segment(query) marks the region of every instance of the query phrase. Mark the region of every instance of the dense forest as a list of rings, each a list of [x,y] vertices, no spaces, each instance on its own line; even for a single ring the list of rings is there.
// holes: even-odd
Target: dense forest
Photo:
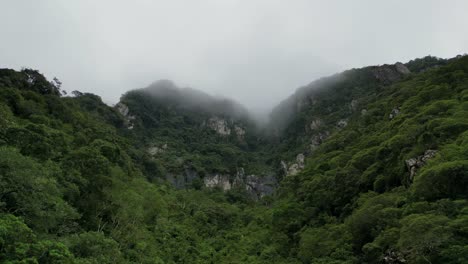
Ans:
[[[0,263],[350,263],[468,263],[468,55],[449,59],[427,57],[409,62],[353,69],[315,81],[299,89],[272,111],[269,124],[257,126],[246,109],[232,100],[214,97],[192,89],[176,87],[171,81],[159,81],[145,88],[126,92],[115,107],[107,106],[98,95],[74,91],[70,97],[65,95],[58,80],[49,81],[35,69],[0,69]]]

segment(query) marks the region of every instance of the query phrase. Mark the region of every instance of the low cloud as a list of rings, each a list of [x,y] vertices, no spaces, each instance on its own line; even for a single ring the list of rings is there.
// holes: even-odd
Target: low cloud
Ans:
[[[192,87],[214,95],[230,97],[259,113],[267,112],[272,106],[293,93],[295,89],[316,79],[352,67],[405,61],[430,54],[442,57],[449,57],[465,52],[468,45],[468,18],[465,14],[468,7],[467,1],[394,1],[386,2],[366,0],[357,2],[300,0],[294,1],[264,0],[242,1],[235,0],[171,1],[118,1],[114,0],[90,1],[25,0],[21,1],[3,1],[0,5],[0,36],[0,67],[20,68],[24,66],[40,70],[50,78],[57,76],[63,83],[63,89],[96,93],[109,103],[116,103],[122,94],[134,88],[144,87],[158,79],[171,79],[183,87]]]

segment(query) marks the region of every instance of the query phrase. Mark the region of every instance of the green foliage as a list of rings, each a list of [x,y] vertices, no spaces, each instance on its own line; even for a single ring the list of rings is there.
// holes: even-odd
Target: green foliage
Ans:
[[[279,137],[263,137],[238,105],[189,90],[165,90],[168,101],[151,91],[132,91],[123,96],[122,101],[129,106],[134,129],[128,129],[129,117],[104,104],[98,96],[76,92],[74,97],[60,97],[59,82],[50,83],[35,70],[0,70],[0,262],[5,263],[380,263],[384,260],[409,263],[464,263],[468,254],[468,162],[468,57],[446,60],[429,57],[405,64],[414,73],[389,79],[384,73],[394,71],[394,65],[350,70],[334,77],[320,80],[298,91],[300,102],[288,98],[275,112]],[[245,189],[235,185],[228,192],[204,187],[203,177],[214,174],[236,175],[243,167],[248,174],[273,175],[277,171],[281,160],[292,161],[299,152],[307,155],[306,168],[296,175],[277,175],[282,181],[276,193],[254,201]],[[222,116],[231,127],[241,126],[247,130],[244,137],[220,135],[205,126],[212,115]],[[163,181],[169,175],[179,175],[186,171],[200,176],[179,190]],[[407,162],[410,158],[420,161],[411,178]],[[190,104],[180,94],[191,96],[202,105]],[[435,157],[423,158],[426,150],[437,150]],[[316,119],[322,120],[316,129],[309,125]],[[157,153],[150,153],[148,147],[158,147]],[[347,126],[337,124],[345,119]]]
[[[0,260],[4,263],[74,263],[74,257],[62,243],[48,240],[39,240],[31,229],[20,219],[10,214],[0,214]]]
[[[356,259],[353,257],[351,245],[351,236],[345,225],[325,225],[319,228],[309,228],[302,232],[299,247],[298,255],[304,263],[316,263],[327,259],[331,262],[332,260],[336,261],[340,260],[343,263],[355,263]]]
[[[1,211],[8,212],[23,217],[28,225],[35,229],[47,232],[61,232],[68,228],[78,216],[75,210],[67,202],[62,199],[62,193],[56,179],[56,175],[62,172],[50,162],[43,165],[36,162],[30,158],[23,156],[14,149],[10,148],[0,147],[0,175]]]
[[[96,232],[88,232],[74,235],[68,237],[66,243],[71,252],[79,259],[78,263],[94,264],[103,263],[123,263],[125,262],[121,255],[118,243],[112,239],[107,238],[104,234]]]
[[[423,215],[410,215],[402,219],[401,222],[402,226],[400,230],[400,237],[397,245],[399,249],[407,253],[409,259],[416,263],[420,262],[419,259],[430,259],[444,244],[445,246],[452,236],[452,231],[448,224],[449,220],[446,216],[425,214]]]

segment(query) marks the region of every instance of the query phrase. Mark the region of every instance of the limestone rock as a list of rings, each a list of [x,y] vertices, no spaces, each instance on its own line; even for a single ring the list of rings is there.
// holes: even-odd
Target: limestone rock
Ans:
[[[305,168],[305,157],[303,153],[301,153],[296,156],[296,161],[288,167],[284,161],[281,162],[281,164],[282,168],[286,171],[286,175],[288,176],[291,175],[295,175]]]
[[[235,125],[234,127],[234,131],[238,138],[240,140],[244,139],[244,136],[246,132],[245,133],[245,129],[239,126]]]
[[[342,119],[338,121],[337,126],[339,128],[343,128],[347,126],[348,125],[348,121],[346,119]]]
[[[231,134],[231,130],[228,125],[228,122],[224,119],[217,117],[211,117],[207,122],[207,126],[215,131],[219,134],[223,136],[227,136]]]
[[[258,198],[260,198],[266,195],[272,194],[274,190],[277,185],[277,181],[275,177],[268,175],[261,177],[254,175],[247,175],[245,181],[245,186],[246,190],[253,194]]]
[[[282,160],[280,162],[281,171],[283,175],[287,175],[288,173],[288,167],[286,162]]]
[[[405,74],[410,74],[411,72],[403,63],[397,62],[395,65],[396,71],[402,74],[407,75]]]
[[[296,161],[300,169],[303,169],[304,168],[305,158],[304,154],[301,153],[296,156]]]
[[[129,112],[129,110],[128,106],[120,102],[114,106],[116,107],[116,108],[119,113],[125,117],[128,116]]]
[[[382,260],[384,264],[400,264],[405,263],[407,262],[402,253],[389,249],[385,252],[385,253]]]
[[[165,151],[167,148],[167,144],[163,144],[163,145],[159,147],[157,146],[152,146],[147,149],[147,151],[150,155],[154,156],[161,153],[165,152]]]
[[[130,115],[128,106],[121,102],[119,102],[119,103],[115,105],[116,110],[124,117],[124,123],[128,130],[129,128],[130,130],[134,128],[133,119],[134,121],[135,117],[136,116]]]
[[[162,149],[158,147],[149,147],[147,150],[148,153],[153,156],[163,152],[163,149]]]
[[[417,157],[406,160],[405,161],[407,168],[410,173],[410,180],[411,182],[414,178],[418,170],[426,164],[428,160],[432,159],[437,154],[437,150],[426,150],[424,154]]]
[[[396,117],[396,116],[400,114],[400,109],[399,107],[395,107],[395,109],[394,107],[389,115],[389,119],[391,120]]]
[[[311,137],[311,141],[310,148],[311,151],[315,151],[318,147],[319,146],[328,138],[329,134],[328,130],[323,132],[321,132]]]
[[[316,120],[313,120],[309,126],[312,131],[317,130],[321,127],[322,123],[323,122],[319,119],[314,119]]]
[[[289,176],[293,176],[299,173],[300,172],[300,168],[298,164],[296,163],[293,164],[289,167],[287,175]]]
[[[229,176],[227,175],[214,174],[214,175],[205,176],[203,180],[206,187],[214,188],[215,187],[219,187],[223,190],[225,191],[230,190],[232,186],[230,181],[229,180]]]
[[[388,85],[396,81],[400,80],[406,75],[410,73],[410,71],[404,64],[400,63],[396,63],[395,65],[386,65],[371,67],[372,74],[373,74],[375,78],[385,85]]]

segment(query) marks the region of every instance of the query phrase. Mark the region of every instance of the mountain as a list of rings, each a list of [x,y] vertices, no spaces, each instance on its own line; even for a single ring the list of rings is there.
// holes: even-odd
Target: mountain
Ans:
[[[205,93],[188,88],[179,88],[169,81],[158,81],[143,89],[134,90],[126,93],[115,107],[125,117],[126,129],[122,133],[127,135],[138,148],[146,149],[144,168],[150,180],[165,180],[170,182],[177,188],[200,188],[204,186],[220,187],[225,190],[236,188],[244,189],[256,197],[272,193],[274,187],[277,183],[272,173],[263,163],[256,150],[260,139],[259,129],[251,119],[247,110],[241,105],[231,100],[222,98],[215,98]],[[155,166],[159,169],[151,171]]]
[[[50,82],[36,70],[0,70],[0,260],[6,263],[365,263],[464,263],[468,261],[468,93],[468,55],[449,59],[426,57],[408,62],[353,69],[315,81],[301,88],[273,109],[267,126],[257,126],[245,108],[232,100],[216,97],[188,88],[181,88],[166,80],[156,82],[145,88],[126,92],[115,107],[105,105],[99,96],[75,91],[71,97],[63,96],[58,80]]]

